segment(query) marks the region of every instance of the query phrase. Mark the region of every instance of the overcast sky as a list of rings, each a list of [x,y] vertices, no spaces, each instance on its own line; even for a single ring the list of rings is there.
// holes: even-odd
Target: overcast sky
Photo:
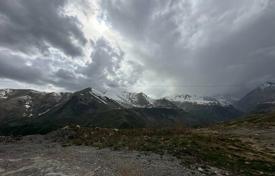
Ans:
[[[186,93],[206,95],[221,94],[241,95],[263,82],[275,79],[275,0],[270,0],[0,0],[0,88],[28,88],[51,91],[73,91],[88,87],[93,87],[101,90],[116,89],[126,89],[130,91],[144,92],[153,96],[162,96],[172,94]]]

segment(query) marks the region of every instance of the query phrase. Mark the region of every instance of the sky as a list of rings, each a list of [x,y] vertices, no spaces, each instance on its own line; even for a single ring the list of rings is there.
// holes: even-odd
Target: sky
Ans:
[[[179,94],[219,95],[243,95],[263,82],[275,80],[275,0],[269,0],[111,0],[0,0],[0,88],[26,88],[47,91],[74,91],[90,87],[103,91],[109,91],[115,89],[146,93],[154,97]]]

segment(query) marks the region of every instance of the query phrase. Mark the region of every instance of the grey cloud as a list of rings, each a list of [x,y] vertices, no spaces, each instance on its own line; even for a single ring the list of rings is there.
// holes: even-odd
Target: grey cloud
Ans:
[[[90,38],[86,39],[82,30],[81,25],[77,18],[64,15],[63,8],[67,5],[74,5],[84,10],[85,16],[89,10],[94,9],[88,6],[88,1],[84,0],[80,0],[72,2],[67,0],[54,0],[50,1],[40,0],[30,0],[26,1],[20,0],[4,0],[0,2],[0,79],[6,79],[18,81],[20,83],[25,83],[30,86],[51,86],[68,90],[73,91],[92,86],[93,88],[104,89],[110,87],[119,87],[127,85],[138,79],[136,74],[132,76],[137,70],[137,65],[133,62],[125,63],[132,68],[133,73],[125,73],[121,68],[122,63],[126,62],[124,53],[120,48],[109,43],[107,39],[101,38],[94,41]],[[89,47],[92,52],[90,58],[85,58],[88,51]],[[86,42],[91,39],[92,45],[87,47]],[[80,60],[72,59],[72,57],[79,56]],[[50,46],[58,50],[49,50]],[[90,59],[90,63],[82,63]],[[83,52],[85,46],[85,53]]]
[[[15,80],[23,82],[41,84],[41,80],[44,79],[44,76],[42,72],[37,68],[35,68],[31,66],[26,65],[26,60],[20,56],[2,52],[0,54],[0,78],[6,78]]]
[[[77,90],[82,89],[87,87],[91,87],[91,86],[100,90],[104,90],[113,87],[113,88],[122,87],[131,83],[126,80],[136,80],[138,76],[133,73],[127,73],[129,77],[128,78],[124,75],[120,78],[121,64],[125,59],[123,51],[118,49],[114,49],[110,44],[110,43],[103,38],[101,38],[94,42],[93,43],[93,52],[91,53],[91,57],[92,61],[84,66],[79,66],[76,70],[72,71],[73,70],[59,69],[54,75],[55,79],[51,83],[60,87],[64,87],[70,90]],[[136,70],[136,66],[134,62],[127,63]]]
[[[90,86],[98,88],[137,86],[137,92],[140,86],[148,87],[148,93],[155,94],[174,93],[225,94],[243,94],[261,82],[275,78],[275,34],[275,2],[271,0],[252,1],[248,0],[210,0],[206,1],[184,0],[101,0],[100,5],[101,19],[111,26],[110,30],[114,30],[102,37],[98,36],[86,39],[81,25],[90,25],[80,23],[76,17],[65,16],[61,10],[69,3],[80,3],[81,8],[85,8],[88,1],[80,0],[72,2],[67,0],[54,0],[50,1],[42,0],[2,0],[0,4],[0,78],[6,78],[29,83],[43,85],[49,84],[69,90],[78,90]],[[122,35],[117,37],[124,40],[122,46],[120,41],[109,43],[117,38],[107,38],[118,34]],[[80,56],[82,62],[92,60],[83,65],[70,57]],[[53,47],[62,53],[49,51],[48,47]],[[87,14],[94,7],[88,7],[82,12]],[[94,40],[89,47],[87,40]],[[90,58],[86,58],[87,52],[91,52]],[[41,56],[37,57],[37,50]],[[82,53],[85,46],[85,55]],[[126,74],[124,68],[127,64]],[[149,86],[144,84],[150,82]],[[24,57],[18,53],[23,53]]]
[[[99,39],[94,44],[91,56],[92,62],[88,64],[71,67],[72,63],[68,60],[64,59],[59,60],[49,57],[39,57],[30,59],[21,55],[15,53],[11,54],[11,51],[7,50],[6,51],[2,50],[0,53],[0,79],[6,79],[15,80],[22,83],[27,83],[30,85],[37,85],[44,86],[51,85],[65,90],[74,91],[86,88],[87,87],[92,87],[101,90],[105,90],[109,88],[116,88],[125,86],[133,82],[133,80],[137,80],[138,76],[134,73],[138,66],[133,62],[127,63],[131,67],[135,67],[132,73],[127,73],[127,77],[121,73],[121,64],[124,60],[124,54],[121,50],[117,50],[111,47],[111,45],[104,39]]]
[[[115,74],[116,70],[118,70],[120,66],[120,64],[124,56],[123,52],[120,50],[119,52],[115,52],[112,47],[108,44],[106,40],[102,39],[99,39],[95,44],[94,48],[94,52],[92,54],[91,53],[92,63],[88,65],[86,69],[84,70],[84,74],[88,76],[96,76],[100,77],[101,75],[110,74]]]
[[[70,72],[70,71],[63,69],[59,69],[56,73],[55,75],[60,78],[66,80],[74,80],[75,78],[75,77],[74,73]]]
[[[275,24],[273,19],[275,18],[275,2],[270,0],[258,1],[241,0],[223,1],[214,0],[206,1],[194,1],[188,0],[184,1],[172,0],[168,1],[154,0],[147,4],[148,1],[131,1],[113,0],[111,4],[103,0],[102,7],[109,23],[123,36],[127,38],[136,46],[136,52],[143,57],[137,58],[147,69],[159,75],[158,82],[167,79],[175,80],[175,85],[162,85],[164,90],[166,86],[174,86],[176,92],[187,92],[203,94],[234,93],[243,93],[259,84],[264,79],[274,79],[275,75],[274,67],[275,63],[274,55],[275,37],[274,33],[275,29]],[[269,54],[255,51],[264,51],[269,48]]]
[[[119,86],[119,82],[121,78],[117,77],[118,76],[118,72],[121,66],[121,63],[124,59],[124,53],[120,50],[115,51],[105,39],[101,38],[101,39],[97,40],[95,44],[94,45],[94,50],[92,54],[91,53],[92,62],[85,67],[78,71],[80,72],[87,77],[90,83],[95,86],[108,87],[115,87]],[[112,79],[107,78],[111,75]]]
[[[38,50],[41,52],[46,52],[49,47],[58,48],[68,55],[73,56],[78,56],[82,55],[82,47],[87,42],[84,35],[80,28],[80,24],[76,18],[63,15],[62,10],[68,1],[64,0],[55,0],[51,1],[39,0],[4,0],[0,2],[0,46],[29,53]]]
[[[146,27],[151,24],[150,23],[150,16],[152,12],[155,7],[153,6],[155,5],[154,0],[152,1],[143,0],[133,1],[113,0],[115,1],[103,0],[101,3],[104,12],[104,16],[107,16],[107,18],[119,31],[125,35],[130,35],[128,36],[143,38],[144,33],[146,33]]]
[[[205,84],[217,84],[238,85],[241,87],[235,87],[233,90],[238,92],[239,91],[244,93],[263,81],[262,78],[273,80],[275,76],[274,68],[275,64],[274,56],[261,52],[256,54],[255,51],[267,48],[274,49],[275,43],[275,38],[274,34],[275,28],[275,23],[272,22],[275,17],[274,8],[275,8],[275,4],[271,3],[264,12],[257,17],[257,16],[246,24],[233,32],[227,33],[227,35],[223,36],[223,39],[215,43],[211,43],[196,52],[194,59],[197,60],[193,67],[200,71],[201,75],[193,78],[198,82],[202,82]],[[218,37],[225,34],[221,30],[218,34],[214,34],[209,37],[213,38]],[[224,87],[222,91],[228,92],[233,91],[231,87]],[[261,80],[258,82],[255,80]]]

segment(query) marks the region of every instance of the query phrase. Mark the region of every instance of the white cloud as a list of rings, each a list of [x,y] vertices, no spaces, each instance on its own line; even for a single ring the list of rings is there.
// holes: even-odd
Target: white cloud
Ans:
[[[5,57],[12,55],[14,60],[7,63],[7,58],[0,60],[18,73],[11,73],[7,70],[0,72],[1,81],[9,87],[14,79],[14,87],[23,84],[35,88],[50,84],[52,89],[67,90],[75,90],[89,86],[106,89],[114,87],[125,88],[134,91],[143,91],[155,96],[178,93],[194,93],[205,94],[245,92],[249,89],[265,79],[271,79],[275,77],[274,67],[275,27],[274,21],[275,15],[275,2],[271,0],[166,0],[85,0],[69,1],[63,0],[53,1],[37,1],[31,0],[24,4],[20,1],[10,0],[5,0],[0,2],[0,54]],[[15,60],[20,60],[25,67],[19,68]],[[39,74],[33,76],[28,72],[38,70]],[[45,7],[42,12],[36,9],[41,6]],[[22,73],[29,73],[25,76],[21,76]]]

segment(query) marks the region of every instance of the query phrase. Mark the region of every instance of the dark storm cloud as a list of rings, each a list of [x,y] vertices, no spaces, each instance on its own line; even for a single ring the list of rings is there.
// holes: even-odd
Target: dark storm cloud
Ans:
[[[145,57],[137,58],[143,63],[145,67],[158,75],[159,81],[169,79],[174,80],[175,85],[159,85],[165,87],[174,86],[175,91],[188,91],[194,93],[210,94],[223,93],[245,92],[263,81],[275,78],[275,57],[274,53],[275,49],[275,2],[271,0],[256,1],[246,0],[234,0],[230,1],[220,0],[199,1],[193,0],[169,0],[165,1],[159,0],[154,0],[149,2],[144,0],[138,1],[111,0],[111,2],[106,0],[101,4],[108,23],[123,36],[127,38],[135,45],[136,53]]]
[[[0,78],[6,78],[23,82],[32,83],[41,84],[41,82],[44,78],[44,76],[40,69],[30,66],[26,65],[26,59],[23,58],[19,56],[10,54],[8,53],[4,53],[3,51],[1,52],[0,53]]]
[[[250,84],[262,82],[267,80],[271,80],[275,78],[275,72],[274,68],[275,64],[275,57],[274,53],[275,49],[275,24],[273,19],[275,19],[274,4],[267,8],[263,14],[254,20],[227,36],[222,40],[212,45],[207,46],[195,54],[198,60],[196,67],[197,66],[202,75],[199,81],[206,80],[211,84],[222,82],[228,82],[225,84],[236,84],[244,87],[245,86],[250,86],[245,84]],[[214,38],[216,36],[210,36]],[[199,59],[204,58],[206,59]]]
[[[61,12],[67,2],[66,0],[26,0],[0,0],[0,46],[3,47],[9,48],[16,51],[21,51],[26,53],[30,53],[38,49],[41,52],[46,52],[50,46],[51,47],[59,49],[69,56],[78,56],[82,55],[82,48],[85,44],[86,40],[84,35],[80,28],[80,25],[77,19],[73,17],[66,16]]]
[[[168,93],[190,93],[207,94],[242,93],[262,82],[275,79],[275,1],[271,0],[163,0],[106,0],[96,1],[80,0],[76,1],[62,0],[0,0],[0,78],[14,80],[35,85],[50,85],[68,90],[77,90],[91,86],[96,88],[121,87],[131,86],[145,90],[142,86],[148,87],[148,92],[159,96]],[[75,16],[68,16],[63,9],[69,6],[74,8],[72,14],[78,14]],[[87,41],[93,41],[91,46]],[[157,92],[154,87],[159,87]]]
[[[67,70],[63,69],[59,69],[56,73],[56,76],[60,78],[60,79],[67,80],[74,80],[75,78],[75,77],[74,73],[71,72]]]

